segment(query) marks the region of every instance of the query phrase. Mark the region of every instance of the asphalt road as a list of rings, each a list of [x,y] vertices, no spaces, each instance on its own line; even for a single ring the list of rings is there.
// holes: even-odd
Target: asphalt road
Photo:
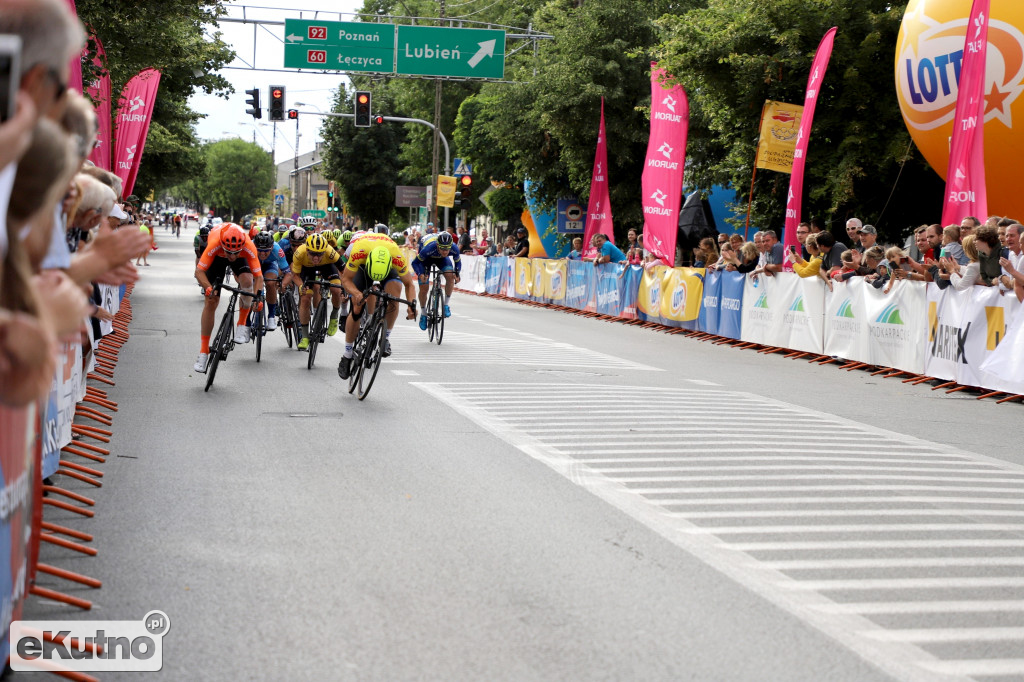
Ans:
[[[45,545],[42,560],[104,580],[100,591],[41,576],[40,584],[95,600],[89,614],[33,597],[29,617],[130,620],[158,608],[170,616],[161,677],[173,680],[801,680],[814,681],[1024,679],[1024,465],[1019,439],[1022,409],[870,376],[511,303],[457,294],[443,345],[431,345],[414,324],[400,319],[376,384],[363,403],[348,394],[335,372],[342,336],[327,340],[312,371],[279,331],[267,338],[259,365],[252,346],[235,348],[208,394],[193,370],[202,300],[192,281],[191,231],[179,241],[157,228],[159,245],[132,297],[135,316],[110,395],[121,406],[101,491],[75,482],[64,485],[98,500],[94,520],[48,510],[45,519],[95,534],[99,555],[91,559]],[[137,679],[126,672],[102,679]]]

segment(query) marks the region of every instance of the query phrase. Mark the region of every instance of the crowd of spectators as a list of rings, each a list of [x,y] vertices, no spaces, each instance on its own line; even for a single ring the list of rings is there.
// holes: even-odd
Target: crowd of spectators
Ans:
[[[20,72],[11,74],[18,87],[12,113],[0,122],[0,270],[0,404],[19,407],[46,397],[54,377],[59,342],[89,343],[89,324],[96,338],[99,319],[107,314],[99,305],[97,283],[117,285],[136,281],[138,273],[131,261],[152,247],[152,238],[131,222],[136,207],[121,205],[122,181],[115,175],[87,162],[96,138],[97,122],[92,105],[69,86],[69,61],[80,54],[85,44],[85,30],[63,0],[4,0],[0,18],[0,33],[21,37]]]

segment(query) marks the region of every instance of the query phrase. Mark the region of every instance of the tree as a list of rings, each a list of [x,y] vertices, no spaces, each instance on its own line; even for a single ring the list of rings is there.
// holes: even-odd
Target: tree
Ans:
[[[276,168],[270,155],[258,145],[236,138],[211,143],[205,148],[206,166],[205,176],[200,188],[203,203],[229,209],[235,220],[252,209],[263,205],[276,182]]]
[[[324,176],[336,182],[351,213],[360,217],[364,226],[378,221],[389,223],[394,210],[395,190],[399,177],[399,146],[404,134],[399,126],[388,124],[366,128],[356,128],[351,119],[327,117],[320,131],[324,140],[323,167]],[[340,112],[353,111],[352,93],[341,87],[336,96],[334,110]],[[375,108],[387,107],[386,90],[375,91],[373,99]]]
[[[831,26],[838,26],[832,57],[819,96],[806,169],[803,217],[824,217],[826,224],[841,225],[849,216],[858,215],[895,239],[902,228],[933,218],[921,206],[941,206],[942,184],[911,144],[892,90],[894,80],[892,51],[906,4],[884,0],[780,0],[752,3],[747,0],[708,0],[706,8],[664,17],[660,22],[666,36],[656,50],[658,62],[687,89],[691,114],[687,167],[688,180],[704,188],[726,183],[745,192],[751,180],[761,108],[766,99],[802,104],[812,58],[822,36]],[[789,175],[764,170],[758,174],[754,194],[753,223],[777,228],[783,223]]]

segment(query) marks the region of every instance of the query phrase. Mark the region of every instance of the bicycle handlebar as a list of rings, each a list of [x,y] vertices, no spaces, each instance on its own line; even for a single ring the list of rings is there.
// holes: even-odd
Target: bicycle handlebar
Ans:
[[[393,301],[399,303],[403,303],[411,307],[416,307],[416,303],[397,297],[395,297],[380,289],[374,286],[362,292],[364,300],[368,294],[374,295],[386,301]]]

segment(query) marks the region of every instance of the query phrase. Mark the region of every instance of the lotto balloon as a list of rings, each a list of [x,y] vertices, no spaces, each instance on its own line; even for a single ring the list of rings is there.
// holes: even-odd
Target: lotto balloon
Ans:
[[[915,143],[935,171],[945,180],[967,24],[972,0],[909,0],[897,42],[895,72],[898,97],[904,120]],[[1024,82],[1024,3],[1019,0],[992,0],[986,65],[984,134],[988,205],[990,213],[1024,218],[1024,193],[1020,189],[1015,168],[1024,151],[1024,98],[1020,98]],[[937,205],[923,210],[922,221],[928,221],[941,212],[943,206]]]

